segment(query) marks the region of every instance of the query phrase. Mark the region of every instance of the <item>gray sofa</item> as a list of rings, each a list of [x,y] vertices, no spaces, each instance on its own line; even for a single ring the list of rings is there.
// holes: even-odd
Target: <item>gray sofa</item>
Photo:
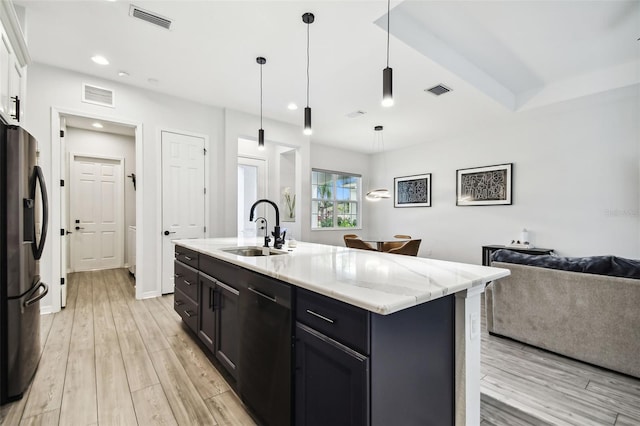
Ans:
[[[527,263],[520,257],[508,253],[506,258],[496,252],[492,266],[511,270],[510,276],[494,281],[487,286],[485,297],[487,326],[490,333],[507,337],[566,356],[640,378],[640,279],[623,277],[637,275],[640,270],[640,262],[610,257],[609,263],[621,262],[633,272],[611,276],[526,265],[511,262]],[[578,258],[569,258],[574,264],[569,268],[578,269]],[[546,264],[541,255],[533,263]],[[562,263],[550,258],[555,267],[562,267]],[[598,269],[605,265],[604,259]]]

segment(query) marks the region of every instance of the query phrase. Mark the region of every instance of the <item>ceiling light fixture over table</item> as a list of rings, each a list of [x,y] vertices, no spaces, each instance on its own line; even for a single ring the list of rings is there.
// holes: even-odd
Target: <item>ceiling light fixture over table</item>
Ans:
[[[311,109],[309,106],[309,86],[310,82],[309,71],[310,56],[309,51],[309,32],[310,24],[314,22],[315,16],[311,13],[307,12],[302,15],[302,19],[305,24],[307,24],[307,67],[306,71],[307,75],[307,89],[306,93],[307,101],[307,105],[304,110],[304,128],[303,133],[306,135],[312,135],[311,114]]]
[[[262,83],[263,79],[262,74],[262,67],[266,62],[266,58],[262,57],[256,57],[256,61],[260,66],[260,128],[258,132],[258,150],[264,150],[264,140],[263,119],[263,96]]]
[[[389,189],[380,188],[382,189],[375,189],[368,192],[367,191],[366,198],[369,201],[378,201],[382,199],[387,199],[391,197]],[[379,125],[374,127],[374,139],[373,146],[374,154],[376,151],[379,144],[380,147],[380,152],[384,152],[384,142],[382,132],[383,126]],[[385,167],[383,167],[383,177],[385,174]],[[383,159],[383,165],[384,163],[384,157]]]
[[[90,58],[95,63],[101,65],[109,65],[109,61],[104,57],[100,55],[96,55]]]

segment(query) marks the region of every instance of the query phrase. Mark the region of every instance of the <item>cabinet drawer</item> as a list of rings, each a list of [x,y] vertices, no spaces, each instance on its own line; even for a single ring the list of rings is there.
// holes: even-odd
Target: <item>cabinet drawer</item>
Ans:
[[[176,245],[175,248],[175,259],[194,268],[198,269],[199,265],[198,260],[199,256],[198,252]]]
[[[296,316],[297,320],[335,340],[364,354],[368,355],[370,351],[369,336],[369,314],[365,310],[351,306],[339,301],[301,289],[297,289],[297,299]]]
[[[241,268],[221,260],[205,255],[201,255],[199,259],[199,270],[204,273],[216,279],[227,283],[234,284],[238,281],[241,274],[243,273]]]
[[[183,320],[191,330],[195,333],[197,333],[197,321],[198,317],[197,312],[197,304],[176,287],[174,295],[174,310],[181,316]]]
[[[187,266],[176,260],[174,263],[174,282],[176,290],[180,290],[187,296],[191,298],[192,300],[197,302],[197,293],[198,271],[188,266]]]

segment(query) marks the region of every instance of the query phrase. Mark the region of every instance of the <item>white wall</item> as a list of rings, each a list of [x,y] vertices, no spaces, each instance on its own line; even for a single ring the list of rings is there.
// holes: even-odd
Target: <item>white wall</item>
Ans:
[[[639,175],[639,108],[637,88],[626,88],[530,111],[515,113],[513,121],[499,126],[491,125],[461,137],[437,141],[419,141],[420,145],[386,154],[386,181],[391,187],[394,177],[432,172],[432,208],[393,208],[393,202],[380,202],[371,211],[372,226],[383,235],[406,233],[423,240],[419,256],[481,264],[481,245],[504,244],[516,238],[524,226],[528,229],[531,242],[537,246],[555,249],[559,255],[578,256],[611,254],[634,258],[640,258]],[[513,205],[461,207],[455,205],[456,169],[491,165],[514,162],[513,183]],[[382,158],[380,153],[372,159],[372,170],[381,168]]]
[[[369,169],[370,155],[319,144],[311,144],[311,168],[350,173],[362,175],[363,188],[361,212],[362,229],[326,230],[316,230],[310,231],[310,235],[308,241],[325,244],[344,246],[343,234],[359,233],[363,236],[377,234],[376,230],[371,228],[369,218],[370,213],[376,206],[369,202],[365,201],[364,196],[367,190],[366,186],[370,180],[369,177]],[[306,192],[310,192],[310,185],[308,185]],[[310,228],[309,222],[305,225]],[[310,204],[305,208],[310,209]]]
[[[128,228],[135,225],[135,191],[131,179],[127,177],[135,172],[135,138],[131,136],[67,127],[66,134],[66,158],[69,159],[69,153],[88,155],[124,158],[124,198],[125,220],[123,240],[124,248],[124,262],[128,260]],[[71,213],[69,202],[70,194],[67,190],[67,211]],[[73,229],[72,223],[63,225],[64,228]],[[70,177],[68,172],[64,180],[70,183]],[[68,255],[68,266],[71,259]],[[70,221],[74,220],[70,216]]]
[[[209,193],[212,206],[210,210],[210,235],[222,235],[224,227],[221,211],[221,182],[224,169],[220,167],[224,157],[224,113],[222,109],[204,105],[109,81],[40,64],[35,63],[29,66],[28,95],[24,126],[39,140],[40,160],[48,182],[53,182],[60,177],[53,178],[52,143],[58,143],[57,138],[52,140],[51,108],[55,108],[80,115],[88,114],[108,118],[112,121],[124,121],[142,124],[142,155],[143,171],[137,170],[138,179],[145,187],[142,203],[143,235],[138,235],[142,244],[142,251],[138,257],[138,266],[142,260],[143,270],[137,272],[144,278],[136,284],[142,287],[143,296],[150,297],[158,294],[160,260],[157,255],[161,242],[160,203],[161,151],[159,135],[161,129],[179,130],[207,135],[209,139],[210,183]],[[43,312],[59,310],[59,289],[54,274],[59,265],[53,265],[54,252],[60,245],[59,233],[51,232],[51,239],[47,242],[41,264],[41,270],[44,282],[51,283],[51,291],[41,304]],[[116,108],[104,107],[81,102],[81,86],[83,82],[115,90]],[[59,215],[52,211],[51,218],[59,220]],[[53,219],[51,229],[59,228]],[[57,188],[50,185],[50,194]]]

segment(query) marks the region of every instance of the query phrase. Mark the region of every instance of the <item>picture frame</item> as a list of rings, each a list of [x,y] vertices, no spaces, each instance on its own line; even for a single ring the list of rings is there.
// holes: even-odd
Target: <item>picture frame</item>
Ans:
[[[394,178],[394,207],[398,208],[415,207],[431,207],[431,173],[415,175]]]
[[[512,179],[513,163],[507,163],[498,165],[461,169],[457,169],[456,182],[456,206],[512,205]]]

